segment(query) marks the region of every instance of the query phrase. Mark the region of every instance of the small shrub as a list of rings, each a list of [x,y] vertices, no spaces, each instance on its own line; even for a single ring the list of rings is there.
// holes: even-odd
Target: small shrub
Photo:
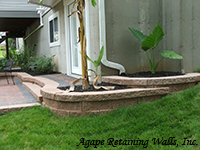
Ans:
[[[28,63],[30,69],[36,72],[44,74],[44,73],[46,74],[47,72],[47,74],[53,71],[53,69],[55,65],[53,62],[53,57],[40,56],[36,58],[34,58],[32,57]]]

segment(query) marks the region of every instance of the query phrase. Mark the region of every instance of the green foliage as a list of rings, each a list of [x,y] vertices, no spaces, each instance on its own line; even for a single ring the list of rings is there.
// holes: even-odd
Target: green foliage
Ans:
[[[12,49],[16,49],[16,39],[14,38],[8,38],[8,41],[9,49],[14,50]]]
[[[161,54],[163,57],[173,59],[183,59],[183,57],[179,55],[172,51],[167,50],[163,50],[163,52]]]
[[[198,68],[198,69],[193,72],[195,72],[200,73],[200,68]]]
[[[147,37],[147,35],[145,35],[141,32],[133,28],[129,28],[129,29],[135,37],[137,39],[141,41],[144,41]]]
[[[160,24],[158,24],[154,29],[152,33],[148,36],[144,35],[143,33],[139,31],[134,29],[135,28],[129,28],[130,32],[131,31],[135,38],[141,41],[142,41],[141,48],[146,52],[149,62],[151,69],[151,71],[154,75],[155,71],[156,73],[157,67],[161,61],[165,58],[176,59],[183,59],[183,57],[179,55],[172,51],[167,50],[163,50],[163,52],[161,54],[162,58],[155,64],[155,49],[160,42],[163,38],[164,34],[163,30]],[[152,47],[153,53],[153,58],[151,59],[149,55],[148,50],[151,49]]]
[[[91,0],[92,5],[95,7],[97,5],[96,0]]]
[[[7,60],[5,59],[1,60],[0,61],[0,71],[3,71],[3,68],[6,64]]]
[[[40,0],[39,3],[42,4],[43,4],[43,0]]]
[[[0,50],[0,58],[4,58],[4,56],[6,52],[5,50]]]
[[[155,49],[156,47],[163,38],[164,34],[164,33],[160,24],[159,24],[154,28],[153,33],[148,36],[147,37],[143,42],[142,40],[142,49],[146,51],[150,49],[151,48]]]
[[[55,65],[53,62],[53,58],[51,57],[42,56],[36,57],[34,55],[34,46],[27,46],[23,49],[25,50],[20,52],[17,54],[17,62],[20,67],[24,70],[31,70],[42,74],[44,73],[48,73],[52,72]]]
[[[9,58],[15,58],[15,60],[17,60],[17,56],[16,43],[16,39],[14,38],[8,38],[8,42],[9,50],[8,48]],[[5,49],[3,56],[5,58],[7,58],[7,54]]]
[[[87,59],[92,62],[95,67],[95,71],[91,69],[86,70],[88,71],[91,71],[95,73],[96,76],[97,74],[97,70],[100,65],[101,65],[101,61],[104,53],[104,46],[102,46],[98,59],[94,61],[89,58],[89,56],[87,56]],[[101,75],[102,75],[102,74],[101,73]]]
[[[15,49],[10,49],[10,47],[8,53],[9,51],[9,58],[13,58],[17,59],[17,50]],[[7,55],[6,50],[3,55],[4,58],[7,58]]]
[[[28,63],[30,69],[36,72],[44,74],[52,72],[55,65],[53,62],[53,57],[39,56],[40,57],[35,58],[37,57],[31,57],[29,62]]]
[[[17,64],[24,70],[28,70],[29,68],[28,62],[30,61],[30,57],[31,59],[34,55],[34,46],[29,46],[29,45],[25,47],[24,50],[19,52],[16,57],[17,57]]]

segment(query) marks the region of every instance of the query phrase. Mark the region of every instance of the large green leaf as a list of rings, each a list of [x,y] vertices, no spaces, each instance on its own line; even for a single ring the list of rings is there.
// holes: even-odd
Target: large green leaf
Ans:
[[[96,0],[91,0],[92,5],[95,7],[97,5]]]
[[[142,43],[142,49],[146,51],[150,49],[151,48],[155,48],[163,38],[164,34],[163,30],[160,24],[158,24],[154,29],[152,33],[152,34],[149,35]]]
[[[183,59],[183,57],[179,55],[172,51],[167,50],[163,50],[163,52],[161,54],[163,57],[173,59]]]
[[[147,37],[147,35],[145,35],[141,32],[140,31],[133,28],[128,28],[132,33],[136,39],[141,40],[139,41],[144,41]]]

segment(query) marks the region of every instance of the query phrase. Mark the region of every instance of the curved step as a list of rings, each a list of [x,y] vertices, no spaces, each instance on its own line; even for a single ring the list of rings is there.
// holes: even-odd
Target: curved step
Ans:
[[[38,102],[39,100],[40,104],[43,100],[43,98],[41,94],[40,95],[40,90],[42,87],[36,84],[29,82],[24,82],[22,83],[25,88],[37,99]]]

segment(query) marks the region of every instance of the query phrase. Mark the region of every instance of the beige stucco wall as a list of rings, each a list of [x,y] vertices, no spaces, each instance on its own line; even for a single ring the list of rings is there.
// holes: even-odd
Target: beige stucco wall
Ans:
[[[66,63],[66,54],[65,37],[64,10],[63,2],[61,1],[55,8],[51,9],[48,13],[43,16],[43,22],[44,26],[36,32],[25,41],[26,44],[31,44],[29,45],[36,44],[35,51],[36,49],[36,56],[40,56],[44,55],[48,57],[55,55],[54,60],[56,64],[56,71],[63,72],[61,73],[66,73],[66,68],[67,70]],[[60,45],[52,47],[50,47],[49,43],[48,22],[48,18],[56,12],[59,12],[59,20],[60,38]],[[28,29],[26,33],[27,35],[33,31],[38,25],[39,27],[39,21],[38,21]]]
[[[199,28],[200,20],[200,15],[199,17],[200,11],[199,7],[200,5],[200,1],[196,0],[186,1],[188,0],[167,0],[169,1],[164,1],[164,16],[163,14],[164,19],[164,23],[163,25],[166,32],[167,30],[167,36],[165,39],[165,43],[164,48],[176,51],[181,54],[184,58],[181,62],[177,61],[169,61],[165,64],[165,68],[170,68],[177,69],[179,68],[184,69],[185,72],[192,72],[200,68],[200,37],[199,39],[200,32]]]
[[[149,34],[154,28],[158,23],[162,24],[162,11],[161,7],[162,5],[161,0],[155,0],[151,1],[147,0],[133,0],[129,1],[113,0],[105,1],[106,11],[106,28],[107,36],[106,34],[107,50],[107,54],[108,60],[122,64],[125,68],[127,73],[133,73],[133,72],[149,70],[149,66],[147,57],[145,52],[141,48],[141,43],[139,40],[135,39],[131,32],[129,31],[128,27],[132,27],[139,30],[144,32],[145,34]],[[107,74],[116,74],[119,72],[115,70],[111,69],[109,73],[109,69],[104,67],[102,70],[103,72],[107,72]],[[156,55],[157,60],[159,55]],[[163,45],[161,43],[159,46]]]
[[[165,49],[172,50],[184,57],[183,61],[166,59],[159,65],[158,70],[177,71],[183,70],[186,72],[191,72],[199,68],[200,60],[200,55],[198,55],[200,46],[200,41],[199,36],[200,32],[199,28],[200,20],[199,11],[200,1],[194,0],[189,1],[185,0],[130,0],[125,1],[119,0],[105,0],[106,18],[106,36],[107,60],[122,64],[125,68],[127,73],[132,73],[140,71],[147,71],[151,69],[145,52],[141,48],[141,42],[135,38],[129,30],[128,27],[132,27],[144,32],[146,34],[150,34],[156,25],[160,23],[165,33],[165,37],[156,49],[156,62],[161,58],[160,53]],[[36,44],[36,55],[44,55],[49,56],[56,55],[57,70],[63,73],[67,73],[67,59],[66,52],[67,48],[65,27],[64,6],[63,0],[60,3],[43,17],[44,27],[27,39],[26,43]],[[89,28],[86,30],[90,30],[88,38],[88,48],[89,46],[88,54],[93,60],[97,59],[99,54],[100,49],[99,28],[100,30],[99,21],[99,10],[97,5],[94,9],[90,4],[89,7]],[[48,36],[48,17],[55,13],[55,12],[59,11],[61,44],[55,47],[49,47]],[[102,65],[101,71],[109,75],[118,74],[117,69],[111,69]],[[39,21],[27,30],[27,34],[34,30],[39,25]],[[93,67],[90,63],[89,68]]]
[[[192,72],[200,67],[200,57],[199,53],[200,45],[200,37],[199,39],[200,32],[199,28],[200,20],[199,11],[200,1],[196,0],[175,0],[131,0],[127,1],[115,0],[109,0],[105,1],[106,5],[106,12],[107,50],[108,60],[120,63],[125,67],[127,73],[132,73],[140,71],[145,71],[150,70],[149,63],[146,54],[140,47],[141,42],[139,40],[135,39],[131,32],[128,29],[128,27],[132,27],[141,31],[147,34],[151,33],[155,26],[160,23],[164,30],[165,34],[164,38],[158,47],[157,52],[161,52],[165,49],[172,50],[184,57],[184,60],[179,60],[165,59],[159,66],[158,70],[175,71]],[[108,74],[117,74],[118,71],[104,67],[102,67],[102,71]],[[156,60],[160,59],[160,54],[156,54]]]

